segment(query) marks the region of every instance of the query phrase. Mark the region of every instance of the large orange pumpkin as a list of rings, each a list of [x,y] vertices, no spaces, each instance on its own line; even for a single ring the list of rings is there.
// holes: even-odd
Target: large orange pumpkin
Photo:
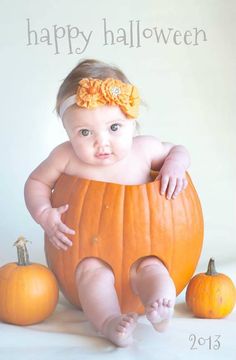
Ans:
[[[153,255],[161,259],[168,269],[176,286],[177,294],[181,292],[192,276],[198,261],[202,247],[203,235],[203,219],[201,207],[198,196],[189,176],[188,175],[189,186],[174,200],[168,200],[160,194],[160,181],[153,181],[147,184],[135,185],[123,185],[98,181],[83,179],[63,174],[58,180],[52,195],[52,206],[57,207],[69,203],[69,210],[62,216],[62,221],[77,232],[72,236],[73,246],[66,251],[58,250],[45,238],[45,248],[48,264],[57,277],[61,290],[71,303],[79,305],[79,297],[75,285],[75,271],[82,258],[89,257],[96,257],[101,259],[111,266],[114,272],[116,280],[115,285],[118,295],[122,312],[135,311],[141,314],[145,311],[138,297],[133,294],[129,282],[129,271],[133,263],[138,259],[145,256]]]
[[[19,237],[15,244],[17,246],[18,258],[18,262],[8,263],[0,268],[0,321],[18,325],[31,325],[45,320],[54,310],[57,304],[59,291],[56,279],[54,275],[46,266],[36,263],[30,263],[28,253],[25,245],[27,241],[22,237]]]

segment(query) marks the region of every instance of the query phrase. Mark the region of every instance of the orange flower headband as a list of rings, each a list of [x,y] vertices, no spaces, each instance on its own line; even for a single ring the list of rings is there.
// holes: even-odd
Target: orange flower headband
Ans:
[[[72,105],[76,104],[80,107],[89,109],[93,109],[99,106],[106,105],[116,105],[120,107],[120,108],[128,118],[137,118],[139,109],[140,99],[137,88],[131,84],[125,83],[117,79],[112,78],[108,78],[104,80],[89,78],[83,78],[79,83],[78,89],[76,94],[69,97],[61,104],[59,113],[61,118],[62,118],[66,110]]]

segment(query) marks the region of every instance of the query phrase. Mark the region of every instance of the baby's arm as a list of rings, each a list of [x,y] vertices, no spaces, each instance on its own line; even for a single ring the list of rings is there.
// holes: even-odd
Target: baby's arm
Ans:
[[[167,143],[162,143],[164,155],[168,150],[168,153],[160,170],[157,179],[161,179],[161,194],[163,195],[167,191],[166,195],[168,199],[172,198],[175,199],[178,194],[186,188],[188,184],[187,180],[185,176],[186,171],[190,164],[190,158],[189,154],[187,150],[184,146],[180,145],[175,145]]]
[[[41,163],[30,175],[25,184],[25,202],[30,213],[36,222],[40,224],[48,236],[50,241],[58,248],[67,249],[67,245],[71,245],[71,241],[63,233],[74,234],[74,230],[68,228],[61,220],[61,216],[68,208],[68,203],[58,208],[52,208],[50,200],[52,190],[57,179],[63,173],[69,160],[68,151],[68,144],[64,143],[55,148],[51,153],[48,158]]]
[[[186,171],[190,164],[190,156],[187,150],[184,146],[180,145],[176,145],[169,143],[165,142],[161,142],[153,137],[149,137],[149,148],[151,152],[151,168],[154,170],[158,170],[159,174],[157,178],[161,180],[161,194],[166,194],[167,199],[174,198],[183,190],[187,187]]]

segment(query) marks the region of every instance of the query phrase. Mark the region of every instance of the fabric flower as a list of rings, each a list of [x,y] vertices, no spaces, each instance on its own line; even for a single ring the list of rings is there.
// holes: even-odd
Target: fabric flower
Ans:
[[[139,114],[139,110],[140,100],[139,94],[137,88],[134,86],[132,86],[131,92],[129,97],[129,101],[127,104],[121,105],[120,106],[121,110],[130,118],[137,118]]]
[[[104,105],[106,102],[102,95],[101,90],[101,85],[102,81],[103,80],[83,78],[79,83],[79,85],[76,96],[76,102],[79,107],[84,107],[89,109],[94,108],[98,107],[96,106]]]
[[[76,102],[79,107],[89,108],[87,109],[95,108],[102,105],[116,105],[120,107],[120,108],[128,118],[136,118],[138,115],[138,111],[140,102],[140,98],[136,87],[132,85],[113,78],[108,78],[104,80],[89,78],[85,78],[80,81],[76,96]]]
[[[140,102],[138,91],[136,87],[128,83],[124,83],[118,79],[108,78],[101,84],[101,90],[105,98],[109,104],[114,105],[118,105],[125,114],[130,118],[136,118],[138,115],[138,110]]]

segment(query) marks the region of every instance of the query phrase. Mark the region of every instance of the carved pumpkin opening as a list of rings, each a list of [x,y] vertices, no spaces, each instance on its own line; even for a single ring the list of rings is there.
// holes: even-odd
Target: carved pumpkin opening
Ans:
[[[149,255],[147,256],[143,256],[138,258],[131,266],[129,270],[129,281],[131,289],[134,295],[137,295],[137,292],[135,288],[133,283],[133,279],[134,279],[136,275],[138,270],[141,263],[144,259],[152,258],[156,258],[158,260],[163,263],[163,264],[167,269],[169,271],[167,266],[164,261],[160,258],[154,255]]]
[[[151,258],[155,258],[163,263],[163,264],[167,269],[168,271],[168,265],[159,257],[155,255],[149,254],[151,255],[145,256],[143,256],[139,258],[132,264],[131,268],[134,267],[134,269],[132,270],[138,271],[139,266],[144,259],[147,259],[151,257]],[[130,270],[131,272],[131,269]]]
[[[97,268],[98,266],[99,268],[99,262],[102,265],[104,265],[110,269],[112,272],[114,276],[115,274],[112,267],[109,263],[98,257],[94,256],[88,256],[86,257],[85,257],[79,261],[75,269],[75,270],[74,274],[76,274],[79,268],[80,266],[81,268],[81,264],[87,260],[94,259],[98,260]]]

